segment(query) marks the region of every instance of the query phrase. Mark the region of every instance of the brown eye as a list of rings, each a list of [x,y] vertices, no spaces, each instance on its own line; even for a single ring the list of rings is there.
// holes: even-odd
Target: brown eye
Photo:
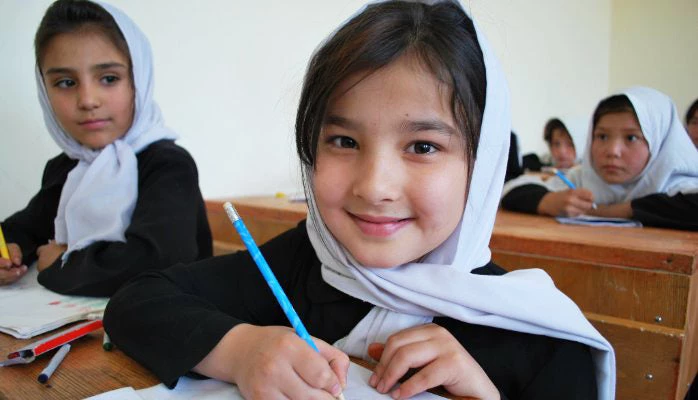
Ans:
[[[416,154],[428,154],[436,152],[437,150],[436,146],[430,143],[424,142],[418,142],[411,145],[411,150]]]

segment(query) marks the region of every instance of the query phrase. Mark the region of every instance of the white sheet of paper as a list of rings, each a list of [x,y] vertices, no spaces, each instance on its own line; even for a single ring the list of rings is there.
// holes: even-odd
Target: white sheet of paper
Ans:
[[[559,223],[566,224],[578,225],[601,226],[630,227],[642,227],[642,224],[638,221],[629,219],[621,218],[602,217],[585,215],[581,215],[577,217],[557,217],[556,219]]]
[[[197,380],[181,377],[175,389],[171,390],[162,384],[136,391],[138,397],[132,397],[131,391],[126,391],[112,395],[120,390],[133,388],[124,388],[91,397],[88,400],[187,400],[191,399],[204,400],[244,400],[236,386],[234,385],[211,379],[207,380]],[[391,397],[377,392],[367,384],[372,371],[352,362],[349,369],[347,387],[343,393],[346,400],[390,400]],[[428,400],[443,399],[443,397],[429,393],[423,393],[410,398],[414,400]]]
[[[10,285],[0,287],[0,331],[21,339],[26,339],[57,328],[72,322],[84,319],[91,314],[103,312],[109,298],[99,298],[62,295],[51,291],[40,285],[37,280],[38,274],[36,267],[32,266],[24,277]]]

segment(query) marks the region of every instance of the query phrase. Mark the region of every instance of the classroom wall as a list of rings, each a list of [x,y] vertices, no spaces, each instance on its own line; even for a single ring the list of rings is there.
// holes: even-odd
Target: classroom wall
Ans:
[[[293,192],[300,189],[293,137],[294,115],[306,62],[318,42],[356,9],[362,0],[310,0],[261,2],[218,0],[195,2],[180,0],[112,0],[113,4],[125,10],[149,37],[155,53],[156,96],[168,124],[181,134],[179,143],[192,153],[198,165],[202,192],[208,198],[232,195],[270,194],[279,191]],[[539,0],[533,8],[528,2],[508,0],[471,0],[467,3],[501,59],[509,79],[512,97],[513,125],[524,151],[543,151],[542,126],[553,115],[584,120],[597,100],[607,93],[609,82],[611,0],[567,2]],[[0,220],[24,206],[38,189],[45,161],[60,152],[45,130],[36,95],[32,38],[49,0],[0,0],[0,88],[0,186],[4,190],[0,208]]]
[[[674,99],[682,121],[690,104],[698,98],[698,47],[695,42],[698,38],[698,0],[672,0],[668,2],[659,2],[651,0],[612,0],[612,23],[610,81],[609,90],[614,91],[629,86],[638,84],[650,86],[664,92]]]

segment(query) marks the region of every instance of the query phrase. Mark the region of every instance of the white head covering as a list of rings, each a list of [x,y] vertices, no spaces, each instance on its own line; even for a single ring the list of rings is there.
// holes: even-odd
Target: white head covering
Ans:
[[[470,323],[576,341],[589,345],[593,350],[601,399],[613,399],[615,389],[615,360],[612,346],[591,325],[572,301],[556,289],[550,277],[540,269],[514,271],[502,276],[472,275],[472,270],[488,263],[491,258],[489,242],[495,219],[507,162],[511,119],[507,85],[500,66],[481,32],[476,28],[478,41],[483,53],[487,79],[486,100],[479,144],[466,206],[460,223],[448,239],[419,262],[408,263],[389,269],[376,269],[363,267],[333,237],[320,217],[312,187],[312,167],[304,166],[304,176],[309,183],[307,196],[309,208],[307,226],[308,234],[322,264],[322,275],[325,281],[337,289],[375,305],[369,314],[337,345],[351,355],[366,358],[368,344],[374,341],[384,341],[390,335],[400,330],[429,322],[436,316],[446,316]]]
[[[650,158],[642,172],[633,181],[622,184],[607,184],[595,171],[592,164],[591,150],[593,121],[590,125],[582,166],[573,176],[579,185],[592,191],[596,202],[600,204],[607,204],[623,202],[656,193],[666,193],[671,196],[680,193],[698,193],[698,154],[683,126],[673,101],[666,95],[656,90],[646,87],[631,87],[619,93],[627,96],[632,104],[644,136],[649,146]]]
[[[646,87],[632,87],[617,93],[627,96],[632,104],[639,121],[644,136],[649,146],[650,158],[642,172],[632,181],[621,184],[608,184],[597,174],[592,164],[591,147],[593,136],[593,116],[590,120],[582,165],[569,170],[565,175],[578,187],[582,187],[592,191],[596,204],[611,204],[625,202],[655,193],[665,193],[672,196],[678,193],[698,193],[698,155],[681,122],[675,106],[670,98],[659,91]],[[537,184],[551,191],[562,191],[570,188],[555,176],[543,182],[539,177],[522,176],[508,182],[504,188],[504,195],[516,187],[528,184]]]
[[[71,252],[82,249],[97,241],[116,241],[125,242],[124,232],[130,223],[138,195],[138,168],[136,154],[152,143],[162,139],[176,139],[176,134],[165,126],[159,108],[153,98],[154,79],[150,44],[145,36],[128,16],[113,6],[98,2],[115,20],[127,42],[130,54],[135,91],[135,113],[132,125],[124,136],[101,150],[93,150],[81,145],[60,126],[50,104],[39,66],[35,70],[39,98],[48,131],[58,145],[70,158],[80,160],[70,172],[61,193],[57,215],[55,219],[55,241],[68,245],[68,249],[63,256],[64,262]]]

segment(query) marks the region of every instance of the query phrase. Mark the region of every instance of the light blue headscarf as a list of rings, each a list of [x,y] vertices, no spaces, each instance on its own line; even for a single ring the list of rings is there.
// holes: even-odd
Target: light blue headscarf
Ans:
[[[83,146],[70,136],[60,125],[51,107],[39,67],[36,67],[36,78],[39,98],[48,131],[61,149],[72,159],[78,160],[78,164],[70,171],[61,193],[57,215],[55,219],[55,242],[68,245],[63,257],[64,262],[73,251],[82,249],[97,241],[110,241],[125,242],[125,231],[130,223],[138,196],[138,168],[136,155],[152,143],[164,139],[176,139],[177,135],[165,126],[160,110],[153,98],[154,79],[151,47],[146,37],[129,17],[113,6],[103,3],[98,3],[112,15],[127,42],[130,54],[135,91],[135,112],[132,124],[124,136],[101,150],[93,150]]]

